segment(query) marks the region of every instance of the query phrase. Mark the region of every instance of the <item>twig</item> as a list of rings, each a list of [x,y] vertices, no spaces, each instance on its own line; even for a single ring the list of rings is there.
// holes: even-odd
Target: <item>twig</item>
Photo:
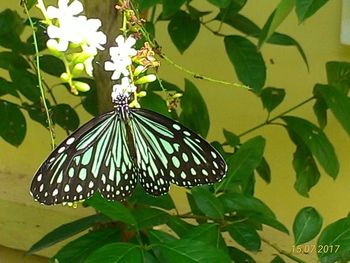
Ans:
[[[244,88],[248,90],[252,90],[247,86],[242,84],[229,82],[227,81],[220,80],[205,76],[194,72],[190,70],[185,68],[178,64],[173,61],[165,55],[163,54],[160,56],[170,64],[176,68],[190,75],[191,75],[195,78],[204,80],[216,83],[233,86],[235,87]]]
[[[45,109],[46,117],[47,117],[49,133],[50,133],[51,144],[52,150],[55,146],[55,142],[53,128],[52,122],[46,101],[45,92],[42,83],[40,67],[40,57],[37,40],[35,27],[29,13],[29,11],[26,4],[26,1],[23,1],[23,6],[29,22],[33,33],[33,42],[35,50],[35,57],[37,76],[38,80],[38,84],[40,91],[43,105]]]
[[[241,137],[258,129],[266,125],[268,125],[270,124],[277,119],[300,107],[314,99],[313,95],[312,97],[309,98],[296,105],[285,111],[270,119],[268,119],[265,121],[245,131],[238,135],[238,137]]]
[[[306,262],[299,258],[284,250],[279,248],[278,246],[272,243],[266,239],[262,237],[261,238],[261,239],[264,243],[268,245],[274,249],[280,254],[285,256],[294,261],[300,263],[306,263]]]

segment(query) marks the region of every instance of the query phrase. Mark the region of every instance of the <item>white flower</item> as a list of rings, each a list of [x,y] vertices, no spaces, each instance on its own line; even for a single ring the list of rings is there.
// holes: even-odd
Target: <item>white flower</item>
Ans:
[[[70,17],[66,16],[59,19],[59,26],[50,25],[47,30],[48,36],[52,39],[57,39],[57,49],[60,51],[66,51],[70,42],[78,45],[82,45],[83,51],[87,53],[92,55],[96,55],[98,49],[102,50],[104,49],[102,45],[106,43],[106,35],[102,32],[97,30],[101,25],[101,21],[98,19],[88,19],[84,16],[75,17],[73,16]]]
[[[125,40],[123,36],[119,35],[116,39],[117,47],[111,47],[109,53],[110,51],[111,61],[105,61],[105,70],[110,71],[114,71],[111,78],[114,80],[119,79],[121,75],[125,76],[129,75],[128,67],[132,62],[131,57],[136,55],[137,51],[133,48],[132,48],[136,41],[131,35]]]
[[[57,50],[61,51],[65,51],[68,49],[69,43],[70,42],[77,44],[78,44],[82,41],[83,37],[80,33],[80,31],[79,27],[77,27],[79,19],[75,17],[66,17],[59,20],[59,26],[52,25],[48,26],[47,31],[47,33],[50,38],[51,39],[55,39],[57,42]]]
[[[120,84],[117,84],[113,85],[113,90],[111,95],[113,101],[116,101],[118,96],[122,95],[123,96],[129,96],[129,94],[135,92],[136,90],[136,86],[132,83],[128,77],[123,77]]]
[[[92,56],[88,58],[84,61],[84,64],[85,70],[88,75],[92,77],[93,75],[93,67],[92,62],[94,58],[94,56]]]
[[[130,36],[125,40],[123,36],[121,35],[120,35],[116,38],[115,42],[117,43],[117,47],[111,47],[110,50],[110,54],[112,59],[118,57],[122,56],[123,57],[131,57],[136,55],[137,53],[137,51],[133,48],[131,48],[135,45],[136,41],[132,36]]]
[[[104,48],[102,45],[106,44],[107,40],[107,38],[105,34],[101,31],[96,31],[101,27],[102,23],[99,19],[88,19],[87,20],[85,16],[85,21],[80,23],[84,24],[84,28],[82,28],[83,41],[86,45],[87,46],[83,45],[83,50],[87,53],[94,54],[94,56],[97,52],[97,49],[103,50]]]
[[[57,18],[61,18],[65,16],[70,17],[80,14],[83,10],[83,5],[77,0],[73,1],[68,7],[68,4],[69,0],[59,0],[58,3],[58,8],[51,6],[50,5],[47,9],[47,15],[49,19]]]

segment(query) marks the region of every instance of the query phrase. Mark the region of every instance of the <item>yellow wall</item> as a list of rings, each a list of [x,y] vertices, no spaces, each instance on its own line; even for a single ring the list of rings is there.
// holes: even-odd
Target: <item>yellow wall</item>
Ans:
[[[346,216],[350,209],[349,175],[350,169],[350,158],[348,152],[350,141],[346,134],[330,114],[329,123],[326,133],[334,144],[341,164],[338,180],[334,181],[323,172],[320,182],[310,193],[310,198],[304,198],[297,194],[293,187],[295,177],[291,163],[294,146],[290,143],[286,132],[280,127],[274,126],[266,127],[246,136],[243,141],[260,133],[267,138],[267,143],[265,155],[272,168],[272,183],[268,186],[261,180],[257,179],[256,196],[260,198],[276,212],[278,218],[290,228],[296,213],[304,206],[314,206],[323,215],[325,225],[339,218]],[[341,1],[329,1],[329,3],[314,16],[299,26],[295,13],[291,14],[278,30],[293,37],[300,43],[307,55],[310,65],[310,72],[308,72],[296,48],[267,45],[263,46],[263,53],[268,69],[268,77],[266,85],[285,88],[287,92],[285,101],[276,113],[281,112],[300,102],[311,95],[314,83],[326,83],[325,62],[332,60],[350,61],[350,47],[341,45],[339,40]],[[160,76],[182,87],[184,77],[191,79],[200,89],[208,105],[212,125],[210,130],[209,139],[223,139],[222,131],[223,127],[238,134],[265,120],[260,100],[245,90],[193,79],[163,62],[160,72]],[[23,203],[27,206],[32,206],[32,200],[28,194],[29,183],[34,172],[49,150],[49,140],[47,132],[36,123],[29,123],[27,136],[23,144],[17,149],[0,141],[0,198],[16,203]],[[161,23],[157,29],[157,39],[165,53],[176,62],[198,73],[229,81],[235,81],[234,70],[223,52],[223,42],[221,38],[212,36],[209,32],[202,28],[198,37],[190,49],[182,56],[177,52],[166,33],[166,25]],[[243,12],[261,27],[271,12],[279,1],[266,1],[250,0]],[[268,229],[261,235],[286,250],[291,250],[293,238]],[[72,218],[88,212],[61,208],[49,208],[52,213],[60,212]],[[293,114],[306,117],[314,122],[311,103],[292,113]],[[183,191],[173,190],[172,192],[176,197],[181,210],[187,209]],[[262,255],[258,257],[258,262],[265,262],[272,257],[272,251],[264,246]],[[17,1],[2,2],[0,4],[0,10],[6,8],[10,3],[14,7]],[[51,227],[58,224],[52,215],[49,220]],[[8,211],[0,205],[0,223],[2,214]],[[64,133],[58,132],[58,141],[64,138]],[[209,10],[210,6],[201,2]],[[89,118],[85,116],[81,119],[85,121]],[[268,62],[273,58],[274,64]],[[14,246],[13,242],[6,245]]]

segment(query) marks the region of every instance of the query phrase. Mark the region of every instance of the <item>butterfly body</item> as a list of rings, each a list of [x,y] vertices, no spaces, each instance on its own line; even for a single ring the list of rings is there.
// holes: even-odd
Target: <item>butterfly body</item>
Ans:
[[[38,170],[33,179],[31,187],[31,193],[36,200],[47,205],[83,200],[90,197],[94,192],[99,191],[103,197],[109,200],[121,200],[131,195],[136,186],[139,182],[148,194],[159,195],[168,192],[170,183],[186,187],[212,183],[220,181],[226,174],[227,166],[220,154],[202,138],[184,126],[164,116],[149,110],[129,108],[128,103],[129,97],[121,95],[114,100],[115,109],[92,119],[69,136],[54,150]]]

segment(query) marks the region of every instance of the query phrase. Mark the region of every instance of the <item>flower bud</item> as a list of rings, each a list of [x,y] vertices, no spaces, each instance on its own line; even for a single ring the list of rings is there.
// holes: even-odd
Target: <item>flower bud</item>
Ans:
[[[145,97],[147,95],[146,91],[141,91],[137,93],[137,97]]]
[[[141,108],[141,107],[138,101],[136,100],[134,100],[128,105],[132,108]]]
[[[73,67],[72,74],[74,76],[80,76],[81,74],[84,70],[84,68],[85,68],[83,63],[79,63],[77,64]]]
[[[134,72],[134,76],[137,76],[141,73],[146,69],[144,66],[140,65],[138,66],[137,66]]]
[[[72,81],[72,83],[77,90],[82,92],[86,92],[90,90],[90,86],[87,83],[79,81]]]
[[[64,82],[69,82],[70,78],[70,75],[66,72],[65,72],[60,75],[60,79]]]
[[[60,55],[60,51],[58,49],[58,45],[57,41],[53,39],[49,39],[46,43],[46,45],[49,50],[53,55],[58,56]]]
[[[137,84],[143,84],[155,81],[156,79],[156,75],[154,74],[151,74],[144,76],[138,79],[133,83]]]

